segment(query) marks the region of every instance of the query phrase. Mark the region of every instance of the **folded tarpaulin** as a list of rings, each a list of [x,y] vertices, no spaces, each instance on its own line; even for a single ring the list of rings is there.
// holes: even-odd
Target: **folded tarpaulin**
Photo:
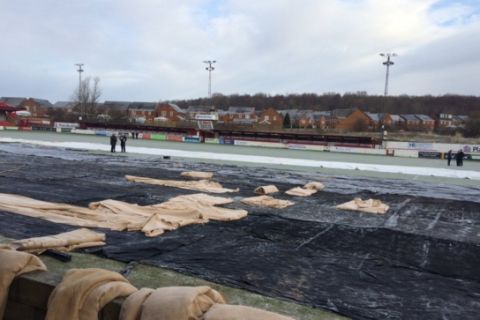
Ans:
[[[244,218],[247,214],[246,210],[216,207],[216,205],[227,204],[234,201],[229,198],[217,197],[204,194],[185,195],[172,198],[165,202],[154,205],[142,206],[109,199],[103,201],[90,203],[89,208],[42,201],[22,196],[0,193],[0,209],[15,213],[47,220],[57,223],[62,223],[77,226],[86,227],[105,228],[113,230],[141,230],[148,236],[156,236],[168,230],[172,230],[185,225],[197,223],[205,223],[211,220],[229,221]]]
[[[205,320],[294,320],[293,318],[267,311],[259,309],[246,306],[237,305],[219,304],[215,304],[207,311],[202,319]]]
[[[220,293],[207,286],[200,286],[198,287],[169,287],[159,288],[155,290],[146,288],[142,289],[131,295],[126,299],[122,305],[119,320],[186,320],[203,319],[203,315],[215,304],[222,304],[227,303]]]
[[[270,196],[264,195],[260,195],[262,196],[257,196],[245,198],[242,199],[241,202],[246,204],[251,205],[262,207],[267,207],[280,209],[285,208],[294,204],[294,202],[288,200],[284,200],[276,199]]]
[[[154,236],[164,232],[162,230],[171,230],[188,224],[197,223],[205,223],[211,220],[228,221],[237,220],[246,217],[248,213],[246,210],[217,207],[217,205],[222,205],[232,203],[233,199],[208,195],[206,194],[193,194],[175,197],[166,202],[151,206],[151,208],[158,212],[149,219],[141,230],[148,236]]]
[[[118,297],[130,295],[138,290],[128,282],[128,280],[118,273],[102,269],[92,268],[88,269],[72,269],[66,272],[64,277],[51,294],[48,301],[48,306],[46,320],[94,320],[98,319],[98,312],[108,303]]]
[[[356,198],[353,200],[336,206],[337,210],[338,209],[357,211],[369,213],[380,214],[384,214],[389,210],[389,206],[383,203],[379,200],[373,199],[363,200],[360,198]]]
[[[34,271],[45,271],[48,269],[39,258],[29,253],[15,251],[10,249],[0,249],[0,319],[3,319],[5,309],[10,285],[14,278],[22,274]]]
[[[157,185],[184,189],[198,191],[213,193],[223,193],[238,192],[240,189],[231,189],[225,188],[220,184],[216,182],[208,180],[196,180],[192,181],[178,180],[168,180],[156,179],[145,177],[140,177],[136,176],[126,175],[125,178],[127,180],[133,182]]]
[[[254,191],[257,194],[263,195],[275,193],[279,192],[278,188],[274,185],[268,185],[264,186],[261,186],[256,188]]]
[[[182,172],[180,176],[185,177],[193,179],[205,179],[207,180],[212,179],[213,175],[213,172],[194,171],[189,171],[185,172]]]
[[[301,187],[295,187],[286,191],[285,193],[294,196],[300,196],[304,197],[309,196],[315,193],[319,190],[320,190],[324,189],[324,185],[322,183],[318,182],[310,182]]]
[[[39,254],[48,249],[53,249],[61,251],[71,251],[77,249],[105,245],[105,234],[93,231],[85,228],[81,228],[73,231],[61,233],[54,235],[17,240],[11,243],[12,247],[18,250]]]

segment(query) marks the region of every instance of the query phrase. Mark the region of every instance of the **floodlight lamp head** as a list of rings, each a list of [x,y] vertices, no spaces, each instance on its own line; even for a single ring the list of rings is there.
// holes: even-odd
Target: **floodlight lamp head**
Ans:
[[[386,55],[383,53],[378,54],[383,57]]]

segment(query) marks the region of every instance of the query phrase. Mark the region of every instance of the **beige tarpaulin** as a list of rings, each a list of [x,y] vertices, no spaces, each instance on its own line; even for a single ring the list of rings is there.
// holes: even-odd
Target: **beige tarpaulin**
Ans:
[[[193,179],[205,179],[207,180],[212,179],[213,175],[213,172],[192,171],[187,171],[189,172],[183,172],[182,171],[181,176]]]
[[[220,303],[226,303],[222,295],[216,291],[207,286],[201,286],[199,287],[165,287],[154,290],[150,289],[143,289],[132,295],[127,298],[122,305],[122,309],[120,313],[120,320],[190,320],[203,319],[204,313],[210,309],[213,304]]]
[[[170,187],[174,187],[183,189],[199,191],[213,193],[221,193],[238,192],[240,189],[233,189],[223,188],[222,185],[216,182],[208,180],[196,180],[192,181],[172,180],[153,179],[151,178],[126,175],[125,178],[127,180],[133,182],[157,185]]]
[[[98,319],[98,313],[107,303],[120,296],[127,296],[137,291],[123,276],[115,272],[102,269],[91,268],[89,269],[72,269],[67,271],[61,283],[54,289],[49,298],[46,320],[94,320]]]
[[[360,198],[356,198],[353,200],[336,206],[337,210],[338,209],[357,211],[369,213],[380,214],[384,214],[389,210],[389,206],[383,203],[379,200],[372,199],[364,200]]]
[[[322,183],[318,182],[310,182],[301,187],[296,187],[288,190],[284,193],[294,196],[303,196],[303,197],[312,195],[313,194],[320,190],[324,189],[324,185]]]
[[[14,278],[22,274],[34,271],[46,271],[47,268],[39,258],[31,254],[23,252],[20,252],[8,249],[0,249],[0,319],[3,319],[5,309],[10,285]]]
[[[122,304],[119,316],[119,320],[138,320],[142,319],[141,316],[142,308],[144,301],[156,290],[148,288],[142,288],[128,297],[127,297]]]
[[[262,196],[256,196],[252,197],[244,198],[240,201],[246,204],[251,205],[263,207],[278,208],[278,209],[285,208],[294,204],[294,202],[288,200],[284,200],[276,199],[270,196],[264,195],[260,195]]]
[[[107,228],[113,230],[141,230],[148,236],[156,236],[167,230],[172,230],[185,225],[196,223],[205,223],[211,220],[229,221],[244,218],[247,214],[246,210],[224,208],[215,206],[233,202],[233,199],[212,196],[205,194],[197,194],[174,197],[167,201],[156,205],[142,206],[109,199],[103,201],[91,203],[88,208],[64,204],[41,201],[22,196],[0,193],[0,210],[7,211],[60,223],[83,227]]]
[[[274,185],[268,185],[266,186],[261,186],[257,188],[256,188],[254,192],[257,194],[263,195],[275,193],[279,192],[278,188]]]
[[[255,308],[244,306],[238,305],[214,304],[206,313],[202,319],[205,320],[294,320],[293,318],[285,316],[275,313]]]
[[[232,199],[228,198],[212,196],[205,194],[194,194],[175,197],[166,202],[151,206],[151,208],[158,212],[149,219],[141,230],[148,236],[154,236],[163,233],[164,230],[171,230],[188,224],[197,223],[205,223],[211,220],[229,221],[244,218],[249,213],[245,210],[239,209],[232,209],[219,207],[215,206],[232,203]]]
[[[71,251],[75,249],[82,248],[105,245],[105,234],[103,233],[95,232],[88,229],[83,228],[72,231],[49,236],[31,238],[27,239],[17,240],[11,243],[12,247],[18,250],[39,254],[48,249],[53,249],[61,251]]]

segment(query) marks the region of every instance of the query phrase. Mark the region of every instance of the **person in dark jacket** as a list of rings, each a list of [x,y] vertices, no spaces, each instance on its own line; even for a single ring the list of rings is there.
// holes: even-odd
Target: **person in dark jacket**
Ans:
[[[452,150],[449,150],[447,154],[447,161],[449,167],[452,159]]]
[[[457,166],[463,166],[463,162],[464,154],[462,150],[459,150],[456,154],[456,160]]]
[[[124,134],[120,136],[121,150],[121,152],[126,152],[126,146],[127,136],[128,135]]]
[[[111,150],[112,153],[116,152],[115,147],[116,149],[117,137],[115,134],[112,134],[110,138]]]

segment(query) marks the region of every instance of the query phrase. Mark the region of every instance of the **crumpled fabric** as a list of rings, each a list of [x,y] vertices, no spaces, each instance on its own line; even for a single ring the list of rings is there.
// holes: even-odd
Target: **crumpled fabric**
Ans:
[[[174,187],[184,189],[198,191],[213,193],[225,193],[238,192],[240,189],[233,189],[223,188],[223,186],[217,182],[212,181],[203,179],[204,180],[195,180],[191,181],[179,180],[169,180],[155,179],[146,177],[142,177],[126,175],[125,178],[127,180],[133,182],[157,185],[170,187]]]
[[[225,304],[225,300],[221,294],[207,286],[201,286],[197,287],[169,287],[159,288],[155,290],[151,289],[142,289],[129,297],[123,302],[119,320],[198,320],[203,319],[203,315],[215,304]]]
[[[336,206],[337,209],[356,211],[377,214],[384,214],[388,211],[389,207],[388,205],[383,203],[379,200],[373,199],[363,200],[360,198],[355,198],[355,199],[345,203]]]
[[[192,171],[191,171],[187,171],[189,172],[182,172],[180,176],[185,177],[193,179],[205,179],[207,180],[212,179],[213,175],[213,172]]]
[[[279,192],[278,188],[274,185],[265,185],[267,186],[263,186],[257,187],[254,191],[255,193],[261,195],[265,195]]]
[[[46,271],[47,269],[43,262],[37,257],[29,253],[21,252],[9,249],[0,249],[0,319],[3,319],[10,286],[15,277],[27,273],[35,271]]]
[[[251,205],[262,207],[276,208],[279,209],[285,208],[295,204],[294,203],[294,202],[287,200],[276,199],[270,196],[264,195],[260,195],[262,196],[257,196],[245,198],[242,199],[241,202],[246,204]]]
[[[138,290],[127,281],[123,276],[116,272],[95,268],[89,268],[87,269],[71,269],[67,271],[61,283],[54,289],[49,298],[46,320],[97,320],[99,311],[108,303],[118,297],[127,296]]]
[[[203,320],[295,320],[293,318],[264,310],[246,306],[237,305],[219,304],[215,304],[204,314]]]
[[[315,193],[320,190],[324,189],[325,186],[322,183],[318,182],[310,182],[301,187],[295,187],[288,190],[284,193],[294,196],[300,196],[304,197],[309,196]]]
[[[0,209],[15,213],[47,220],[57,223],[62,223],[76,226],[102,228],[120,231],[124,230],[133,231],[142,230],[146,236],[157,236],[169,230],[173,230],[182,226],[195,223],[205,223],[211,220],[229,221],[243,218],[249,213],[245,210],[224,208],[216,206],[234,202],[229,198],[217,197],[204,194],[185,195],[172,198],[165,202],[153,205],[143,206],[109,199],[90,203],[88,208],[65,204],[42,201],[18,195],[0,193]]]
[[[26,251],[31,253],[40,254],[49,249],[53,249],[61,251],[70,251],[81,248],[105,245],[105,234],[93,231],[85,228],[81,228],[76,230],[49,236],[31,238],[13,241],[10,245],[14,248],[21,251]]]

